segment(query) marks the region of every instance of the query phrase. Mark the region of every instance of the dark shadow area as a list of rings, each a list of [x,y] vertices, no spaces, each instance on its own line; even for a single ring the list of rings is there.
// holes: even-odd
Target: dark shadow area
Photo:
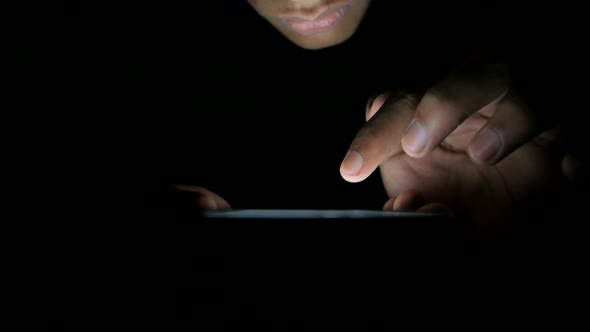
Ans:
[[[525,324],[575,321],[586,285],[588,182],[586,172],[571,185],[567,194],[533,201],[509,229],[482,229],[461,218],[374,220],[295,220],[207,221],[186,200],[161,196],[160,188],[170,184],[198,184],[219,193],[236,208],[321,209],[381,209],[387,198],[379,171],[360,183],[348,183],[339,175],[339,166],[353,138],[364,124],[367,99],[385,90],[400,87],[422,92],[470,53],[486,54],[517,63],[525,95],[536,101],[544,121],[563,121],[568,131],[565,143],[587,163],[584,87],[576,82],[586,77],[587,58],[581,50],[580,23],[572,9],[564,13],[553,8],[517,10],[511,5],[475,3],[467,7],[447,3],[425,10],[426,4],[378,0],[356,35],[343,45],[311,53],[293,46],[251,11],[246,2],[213,0],[180,5],[65,6],[56,31],[41,31],[47,42],[37,48],[44,58],[40,65],[51,70],[40,83],[51,98],[44,99],[37,140],[44,154],[33,153],[35,172],[51,184],[31,186],[42,203],[30,202],[43,218],[31,234],[34,272],[26,280],[35,293],[30,298],[40,323],[58,330],[96,330],[154,328],[164,331],[292,329],[355,327],[367,331],[372,324],[385,321],[398,329],[404,323],[463,324],[472,329],[515,320]],[[555,23],[555,17],[565,17],[566,25]],[[522,165],[533,170],[540,165]]]

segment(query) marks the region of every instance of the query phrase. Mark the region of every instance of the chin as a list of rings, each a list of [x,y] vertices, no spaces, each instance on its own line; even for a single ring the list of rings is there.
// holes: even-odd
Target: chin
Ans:
[[[352,37],[353,33],[341,34],[337,35],[329,34],[309,36],[294,36],[288,33],[284,33],[285,37],[293,43],[298,46],[305,49],[312,50],[316,50],[333,47],[341,44],[347,41]]]

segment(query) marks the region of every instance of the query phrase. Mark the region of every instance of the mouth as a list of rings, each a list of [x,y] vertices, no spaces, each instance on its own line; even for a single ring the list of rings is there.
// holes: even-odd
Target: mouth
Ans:
[[[344,19],[349,12],[350,8],[350,3],[334,8],[328,10],[317,18],[313,20],[308,20],[297,18],[282,18],[281,23],[291,30],[302,35],[311,35],[331,30],[334,27]]]

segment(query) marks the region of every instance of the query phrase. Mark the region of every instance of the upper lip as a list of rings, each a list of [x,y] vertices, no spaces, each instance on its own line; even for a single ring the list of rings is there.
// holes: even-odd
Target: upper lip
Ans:
[[[348,3],[343,3],[345,4],[339,4],[335,6],[329,7],[324,7],[314,18],[295,16],[286,16],[282,18],[285,20],[290,20],[306,22],[313,22],[321,19],[326,17],[335,12],[348,5]]]

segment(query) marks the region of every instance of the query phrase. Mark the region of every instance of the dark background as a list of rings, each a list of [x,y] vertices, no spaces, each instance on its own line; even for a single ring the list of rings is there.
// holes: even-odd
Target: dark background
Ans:
[[[350,184],[341,179],[338,169],[352,139],[364,122],[364,108],[369,97],[391,88],[401,88],[422,92],[468,57],[477,56],[503,59],[515,65],[518,82],[523,92],[551,122],[568,121],[578,97],[570,83],[579,72],[579,47],[573,18],[559,27],[548,23],[548,16],[555,20],[561,15],[555,8],[513,8],[497,2],[467,5],[452,2],[434,7],[419,3],[403,4],[387,1],[375,1],[356,35],[345,43],[336,47],[317,51],[302,50],[284,38],[242,1],[222,1],[183,7],[140,6],[118,12],[121,24],[113,27],[115,48],[107,48],[107,58],[114,61],[114,76],[105,83],[105,88],[120,95],[106,113],[121,130],[119,139],[131,146],[121,152],[122,162],[115,166],[130,165],[129,175],[141,183],[177,183],[201,185],[218,193],[237,208],[380,208],[386,199],[377,173],[361,184]]]
[[[132,4],[113,6],[64,5],[46,30],[40,30],[30,43],[38,48],[37,64],[43,77],[34,83],[43,86],[52,112],[37,112],[33,126],[41,138],[38,144],[55,156],[47,166],[47,173],[65,182],[73,177],[71,191],[84,190],[83,182],[102,190],[116,185],[127,200],[158,185],[173,183],[202,185],[224,196],[234,207],[261,208],[380,208],[386,199],[377,172],[363,183],[351,184],[341,179],[338,169],[352,139],[364,123],[364,109],[368,98],[385,90],[399,88],[422,92],[469,56],[497,57],[515,65],[517,83],[545,120],[574,126],[573,150],[584,150],[583,122],[577,121],[586,86],[582,23],[576,8],[551,6],[519,7],[498,1],[467,5],[456,2],[434,5],[418,2],[374,1],[356,35],[342,45],[318,51],[303,50],[289,42],[242,1],[228,0],[186,5]]]
[[[205,233],[185,218],[144,203],[165,183],[200,184],[222,195],[236,208],[380,208],[386,200],[377,172],[363,183],[351,184],[342,180],[337,169],[351,141],[364,122],[364,108],[369,97],[389,88],[425,89],[471,54],[495,55],[517,64],[535,101],[542,100],[542,111],[566,121],[579,112],[585,84],[574,83],[584,72],[581,25],[574,8],[515,7],[501,2],[428,4],[419,2],[375,1],[356,35],[339,47],[309,52],[292,45],[241,1],[200,1],[190,4],[64,5],[49,29],[39,31],[39,67],[46,73],[38,83],[45,86],[52,112],[37,118],[47,162],[38,172],[49,180],[53,192],[42,199],[61,218],[37,228],[41,250],[37,284],[42,299],[37,304],[47,322],[64,327],[107,325],[121,318],[126,326],[161,324],[270,325],[269,317],[302,323],[315,315],[346,324],[357,314],[373,313],[377,317],[439,312],[450,318],[447,300],[458,298],[464,304],[458,311],[493,317],[521,313],[521,307],[551,309],[574,289],[578,261],[576,229],[568,230],[585,219],[568,212],[567,226],[548,238],[546,232],[517,252],[500,242],[481,248],[463,240],[464,229],[417,226],[392,230],[386,227],[342,228],[339,233],[325,225],[289,229],[252,228],[243,232],[262,242],[234,255],[222,255],[215,238],[235,249],[248,241],[233,234]],[[492,304],[505,297],[513,300],[509,309],[501,312]],[[583,138],[575,135],[577,147],[585,147]],[[393,306],[363,306],[384,301]],[[482,301],[493,309],[465,310],[483,307]],[[541,295],[536,290],[551,284]]]

